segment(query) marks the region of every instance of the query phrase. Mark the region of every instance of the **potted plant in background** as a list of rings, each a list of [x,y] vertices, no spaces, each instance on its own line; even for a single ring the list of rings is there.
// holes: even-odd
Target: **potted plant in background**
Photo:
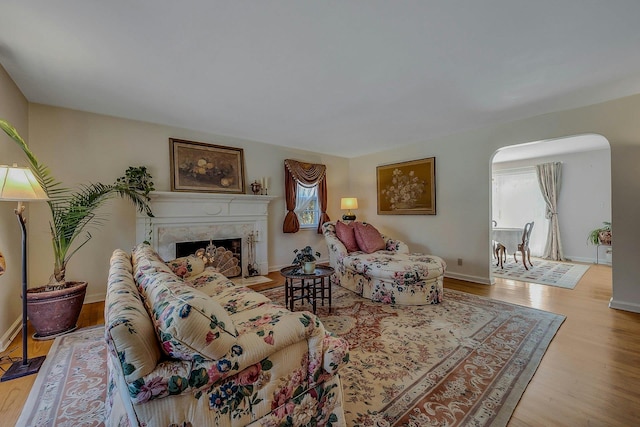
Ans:
[[[611,245],[612,237],[611,226],[611,222],[607,222],[603,222],[603,226],[595,229],[590,232],[587,239],[588,243],[595,245]]]
[[[106,201],[115,197],[121,197],[130,200],[140,212],[146,212],[147,216],[153,217],[149,204],[149,192],[154,190],[152,178],[145,167],[129,167],[123,176],[110,185],[95,183],[84,184],[75,189],[66,188],[52,177],[48,167],[40,163],[13,126],[0,118],[0,128],[14,140],[27,156],[29,164],[36,178],[49,197],[48,204],[51,214],[50,227],[54,256],[54,271],[47,285],[27,290],[28,316],[36,331],[35,339],[50,339],[75,329],[86,292],[87,282],[66,281],[66,267],[72,256],[92,238],[91,233],[85,229],[90,225],[101,225],[104,219],[99,216],[97,211]]]
[[[313,274],[315,271],[315,266],[316,258],[321,256],[320,252],[314,250],[309,246],[307,246],[302,249],[296,249],[292,252],[296,255],[292,263],[292,264],[300,266],[302,270],[305,274]]]

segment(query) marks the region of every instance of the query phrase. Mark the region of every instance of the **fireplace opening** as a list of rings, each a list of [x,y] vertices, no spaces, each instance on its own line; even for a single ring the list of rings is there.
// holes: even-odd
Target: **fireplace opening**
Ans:
[[[220,266],[220,269],[223,274],[229,278],[241,276],[242,272],[242,242],[241,238],[234,238],[232,239],[219,239],[185,242],[176,242],[175,247],[175,256],[176,258],[193,255],[200,249],[205,250],[211,243],[217,248],[222,247],[231,252],[233,257],[238,261],[234,264],[240,267],[233,269],[234,273],[227,273],[232,270],[225,270],[224,268],[227,264]]]

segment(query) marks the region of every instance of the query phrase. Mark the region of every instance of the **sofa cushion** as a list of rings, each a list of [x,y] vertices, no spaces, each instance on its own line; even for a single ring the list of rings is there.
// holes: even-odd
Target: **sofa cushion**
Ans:
[[[370,224],[356,222],[354,225],[354,232],[356,240],[360,250],[370,254],[378,250],[382,250],[386,248],[385,242],[378,230]]]
[[[205,268],[204,261],[200,258],[194,255],[189,255],[189,256],[177,258],[166,263],[173,272],[175,274],[179,277],[185,279],[194,276],[203,272]]]
[[[184,360],[192,360],[196,357],[202,357],[216,360],[228,353],[236,341],[237,332],[231,319],[223,307],[207,295],[192,287],[187,285],[179,278],[172,273],[161,272],[147,273],[140,283],[155,322],[156,330],[164,352],[171,357]]]
[[[344,245],[348,252],[360,251],[360,249],[356,240],[355,233],[354,223],[347,224],[340,221],[338,221],[335,228],[337,237]]]

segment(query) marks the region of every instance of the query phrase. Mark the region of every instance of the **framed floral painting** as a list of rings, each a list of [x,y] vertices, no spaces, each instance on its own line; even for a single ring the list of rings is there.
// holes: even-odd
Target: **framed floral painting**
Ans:
[[[377,167],[377,214],[401,214],[436,215],[435,164],[435,157],[385,165]]]
[[[245,187],[243,149],[170,138],[171,188],[172,191],[214,192],[221,193],[245,193]]]

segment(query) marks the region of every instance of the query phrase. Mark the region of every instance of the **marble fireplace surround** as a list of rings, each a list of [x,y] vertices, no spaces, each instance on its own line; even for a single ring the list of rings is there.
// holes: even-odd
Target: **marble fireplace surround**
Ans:
[[[268,204],[276,197],[257,195],[212,193],[166,192],[157,191],[150,194],[150,205],[154,215],[154,219],[138,213],[136,219],[136,241],[141,242],[147,240],[165,261],[175,258],[175,243],[208,240],[241,238],[242,242],[242,275],[246,276],[249,250],[246,238],[253,232],[255,236],[255,260],[259,273],[265,276],[268,272]]]

